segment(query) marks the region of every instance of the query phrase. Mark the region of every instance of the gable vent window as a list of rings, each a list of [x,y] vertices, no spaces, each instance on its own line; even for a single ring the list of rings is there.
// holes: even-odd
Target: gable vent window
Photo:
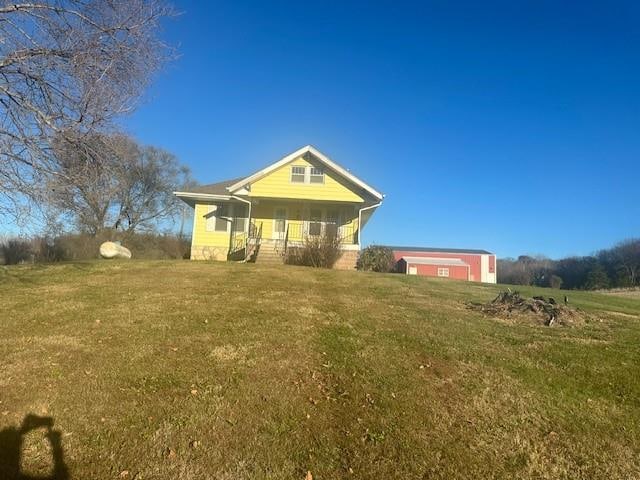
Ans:
[[[305,167],[303,166],[292,166],[291,169],[291,182],[294,183],[305,183]]]
[[[322,169],[322,168],[315,167],[311,167],[310,170],[310,183],[317,184],[325,183],[324,182],[324,173]]]

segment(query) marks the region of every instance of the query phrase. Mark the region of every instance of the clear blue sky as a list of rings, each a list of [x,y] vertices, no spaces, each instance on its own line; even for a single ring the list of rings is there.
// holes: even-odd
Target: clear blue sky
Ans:
[[[191,167],[198,182],[207,183],[247,174],[310,142],[388,196],[364,232],[364,242],[492,249],[501,257],[537,252],[554,257],[590,253],[627,237],[640,236],[640,2],[560,2],[556,1],[442,2],[175,2],[182,15],[166,23],[164,38],[179,49],[180,56],[158,77],[141,108],[125,122],[128,130],[143,142],[169,149]]]

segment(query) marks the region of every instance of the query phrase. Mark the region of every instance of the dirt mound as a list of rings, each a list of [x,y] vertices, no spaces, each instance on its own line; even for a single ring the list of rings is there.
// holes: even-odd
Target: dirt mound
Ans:
[[[508,289],[499,293],[493,300],[487,303],[479,303],[473,302],[468,304],[469,308],[497,318],[517,320],[525,320],[549,326],[556,324],[570,326],[584,323],[587,317],[584,312],[565,305],[559,305],[553,297],[535,296],[531,298],[523,297],[519,292]]]

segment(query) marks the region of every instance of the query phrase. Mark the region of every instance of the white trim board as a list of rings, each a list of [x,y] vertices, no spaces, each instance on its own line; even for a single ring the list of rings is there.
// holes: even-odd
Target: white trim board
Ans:
[[[180,198],[204,199],[231,200],[233,196],[229,195],[207,194],[203,193],[199,193],[181,192],[177,191],[172,194]]]

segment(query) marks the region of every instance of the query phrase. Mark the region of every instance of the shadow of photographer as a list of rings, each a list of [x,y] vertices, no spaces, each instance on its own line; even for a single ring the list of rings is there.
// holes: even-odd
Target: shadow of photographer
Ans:
[[[66,480],[70,478],[65,464],[60,431],[53,429],[53,419],[49,417],[41,417],[30,413],[24,418],[20,428],[10,427],[0,430],[0,479],[7,480]],[[51,474],[46,476],[25,474],[21,470],[24,438],[27,434],[38,429],[44,429],[46,438],[50,445],[53,463],[53,468]]]

